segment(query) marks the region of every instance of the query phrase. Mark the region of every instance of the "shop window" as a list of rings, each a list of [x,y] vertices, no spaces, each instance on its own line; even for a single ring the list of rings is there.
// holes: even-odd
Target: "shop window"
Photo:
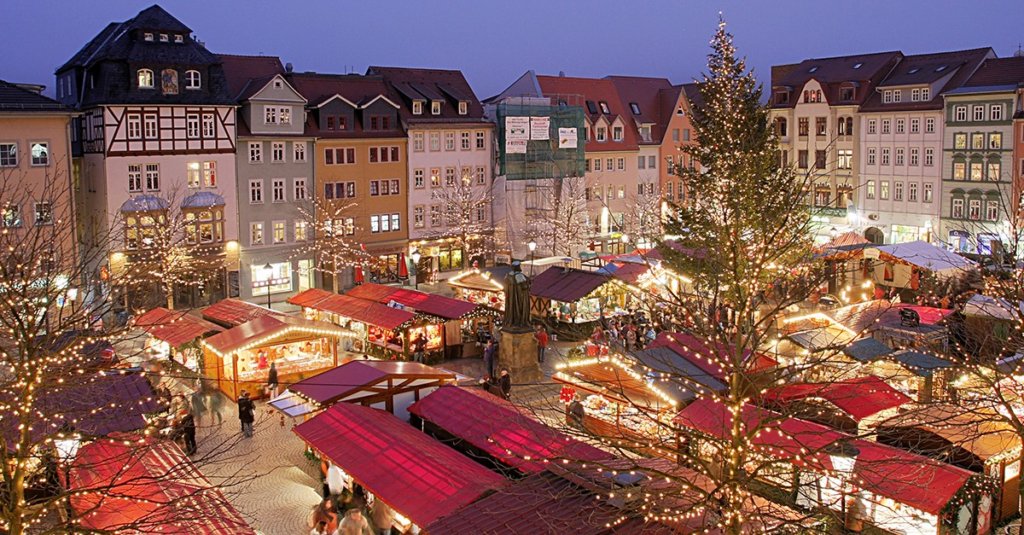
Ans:
[[[279,263],[269,263],[272,269],[266,270],[266,263],[257,263],[250,266],[252,277],[252,295],[255,296],[261,295],[266,296],[269,290],[270,294],[277,293],[292,292],[292,286],[291,267],[290,262],[283,262]]]

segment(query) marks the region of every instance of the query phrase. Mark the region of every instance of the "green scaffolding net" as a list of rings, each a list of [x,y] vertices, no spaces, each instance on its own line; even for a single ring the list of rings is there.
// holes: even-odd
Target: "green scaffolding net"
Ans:
[[[528,180],[550,178],[581,177],[584,173],[585,137],[583,106],[578,105],[579,95],[564,97],[521,97],[507,98],[496,106],[501,174],[508,180]]]

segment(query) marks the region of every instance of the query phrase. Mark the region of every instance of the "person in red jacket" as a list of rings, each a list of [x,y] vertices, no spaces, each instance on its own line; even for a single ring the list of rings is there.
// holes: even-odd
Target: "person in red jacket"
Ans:
[[[542,325],[537,325],[537,330],[534,336],[537,342],[538,352],[538,363],[543,364],[545,360],[545,354],[549,339],[548,335]]]

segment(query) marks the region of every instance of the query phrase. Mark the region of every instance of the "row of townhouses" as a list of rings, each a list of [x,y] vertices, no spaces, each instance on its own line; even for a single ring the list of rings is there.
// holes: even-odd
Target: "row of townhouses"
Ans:
[[[127,21],[111,23],[56,71],[56,103],[38,94],[39,87],[0,85],[0,171],[43,180],[62,176],[72,194],[78,249],[104,249],[80,284],[85,299],[114,297],[112,282],[146,260],[173,221],[197,267],[212,259],[216,275],[175,292],[174,305],[196,306],[227,296],[274,304],[312,286],[341,291],[365,277],[394,277],[404,261],[420,281],[500,259],[611,254],[646,246],[656,235],[669,202],[687,203],[686,187],[672,172],[675,165],[695,167],[681,148],[692,142],[691,109],[700,97],[697,84],[674,84],[663,78],[610,76],[598,79],[524,74],[501,93],[481,101],[458,70],[370,67],[363,75],[298,72],[275,56],[214,55],[192,36],[191,29],[156,5]],[[808,197],[820,241],[850,230],[878,243],[927,240],[966,252],[992,253],[999,243],[1009,247],[1016,224],[1024,161],[1024,57],[997,59],[991,48],[914,56],[893,52],[806,61],[772,68],[770,103],[780,142],[779,160],[815,180]],[[3,205],[6,226],[48,223],[52,200],[41,192],[38,199]]]

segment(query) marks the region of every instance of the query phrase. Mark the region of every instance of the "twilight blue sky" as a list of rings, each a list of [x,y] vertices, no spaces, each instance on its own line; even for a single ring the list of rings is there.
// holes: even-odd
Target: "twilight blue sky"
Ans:
[[[1010,56],[1024,40],[1024,0],[985,0],[971,5],[949,0],[716,0],[518,0],[506,1],[484,0],[278,0],[164,0],[160,5],[189,26],[213,53],[277,55],[300,71],[364,72],[369,65],[462,69],[480,99],[497,94],[526,70],[555,75],[562,69],[570,76],[601,77],[609,74],[666,77],[676,84],[690,81],[703,71],[710,39],[716,27],[718,10],[723,12],[739,48],[762,82],[769,83],[770,66],[809,58],[893,50],[911,54],[992,46],[1000,57]],[[7,51],[0,66],[0,80],[46,84],[51,97],[55,70],[109,22],[126,20],[151,4],[153,0],[3,0],[0,9],[0,49]]]

